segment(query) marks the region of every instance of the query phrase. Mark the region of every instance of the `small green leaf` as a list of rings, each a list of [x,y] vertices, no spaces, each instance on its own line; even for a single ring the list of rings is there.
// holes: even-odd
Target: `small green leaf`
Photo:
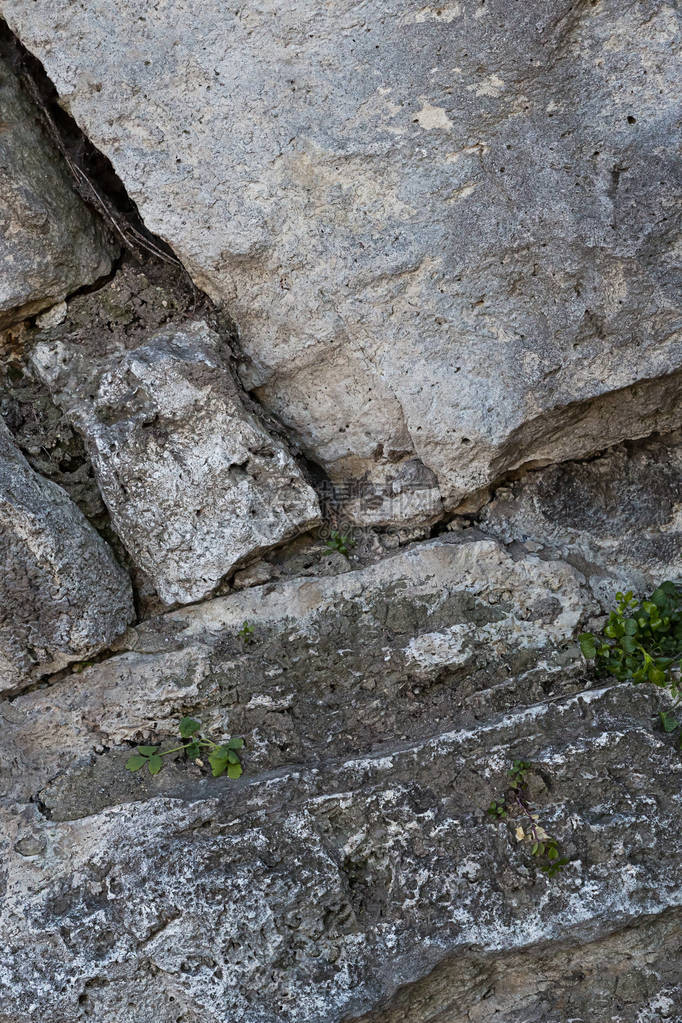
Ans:
[[[584,657],[589,660],[594,659],[597,653],[594,635],[590,633],[585,633],[580,635],[579,640],[580,647]]]
[[[225,772],[228,762],[228,750],[224,747],[219,747],[211,751],[208,758],[212,771],[213,777],[219,777]]]
[[[187,756],[191,759],[195,759],[199,756],[201,749],[199,742],[194,740],[185,747],[185,752]]]
[[[146,757],[138,755],[132,755],[127,761],[125,766],[127,770],[134,772],[142,768],[147,761]]]
[[[201,727],[200,722],[190,717],[184,717],[179,724],[179,729],[181,737],[185,739],[191,738]]]
[[[240,737],[232,737],[227,744],[229,749],[237,750],[244,747],[245,743],[244,739]]]
[[[148,761],[148,767],[150,775],[156,775],[162,769],[163,765],[163,759],[159,756],[152,756]]]
[[[137,749],[138,753],[145,757],[149,757],[155,755],[160,747],[156,746],[138,746]]]
[[[241,775],[243,771],[241,764],[229,764],[227,771],[229,778],[237,780]]]
[[[255,629],[246,621],[245,620],[241,629],[238,634],[245,644],[247,644],[251,642],[254,636]]]
[[[677,728],[679,723],[675,717],[669,712],[661,712],[659,714],[664,731],[667,733],[673,732]]]

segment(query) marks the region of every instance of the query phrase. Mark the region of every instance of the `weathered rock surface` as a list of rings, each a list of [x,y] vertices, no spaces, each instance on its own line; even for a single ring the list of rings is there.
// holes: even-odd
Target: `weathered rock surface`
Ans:
[[[3,333],[0,385],[0,431],[0,901],[0,1023],[490,1023],[682,1023],[682,757],[659,718],[667,693],[593,678],[575,641],[582,627],[594,628],[618,589],[644,590],[682,574],[679,305],[674,282],[677,5],[668,0],[576,0],[466,3],[269,4],[229,10],[215,0],[158,4],[5,0],[3,13],[54,78],[64,104],[112,161],[149,227],[169,242],[218,308],[175,269],[124,260],[105,285]],[[0,326],[61,299],[111,254],[10,78],[1,70],[0,172],[13,177],[2,198]],[[124,769],[137,743],[176,745],[178,719],[189,713],[215,739],[244,735],[244,777],[213,779],[205,761],[172,754],[159,775]],[[525,813],[493,821],[485,808],[504,793],[513,759],[529,760],[529,792],[540,823],[560,844],[567,868],[549,880],[531,854]],[[325,556],[317,498],[291,454],[302,449],[328,471],[335,488],[326,528],[350,521],[393,528],[358,531],[352,555]],[[141,621],[134,628],[130,582],[104,541],[47,474],[66,488],[131,567]],[[429,541],[430,525],[450,510],[479,511],[494,482],[516,469],[473,524],[460,517]],[[231,313],[241,329],[241,381],[273,416],[261,417],[233,378]]]
[[[604,610],[613,608],[616,591],[632,588],[640,594],[650,591],[666,579],[682,580],[682,439],[676,434],[614,449],[587,463],[568,463],[528,474],[526,478],[496,492],[495,499],[482,510],[480,528],[507,543],[517,542],[547,558],[567,560],[583,573]]]
[[[196,292],[181,274],[166,266],[160,269],[149,262],[141,266],[130,258],[122,256],[120,268],[100,287],[71,296],[62,306],[59,322],[52,320],[46,325],[42,316],[34,324],[26,323],[0,333],[0,413],[32,467],[41,475],[59,484],[98,528],[105,527],[107,514],[82,437],[54,401],[48,389],[36,376],[29,363],[29,354],[37,341],[68,336],[70,345],[91,346],[93,360],[101,359],[103,352],[122,351],[142,343],[151,335],[170,322],[188,317],[190,309],[196,311]]]
[[[589,1005],[624,1023],[679,1016],[682,996],[672,957],[679,946],[681,760],[670,737],[652,727],[661,698],[657,690],[623,685],[589,688],[572,636],[594,605],[581,576],[572,566],[507,552],[493,540],[450,537],[417,546],[355,573],[269,584],[160,616],[129,631],[120,653],[61,683],[0,704],[0,779],[3,857],[0,921],[6,951],[0,963],[1,1023],[34,1023],[36,1010],[63,1023],[92,1019],[123,1023],[181,1020],[185,1023],[335,1023],[382,1005],[406,984],[386,1020],[484,1019],[493,1008],[512,1022],[564,1023],[566,1003],[589,1018]],[[237,783],[211,779],[197,764],[171,763],[154,778],[124,771],[130,741],[170,736],[179,715],[195,713],[214,734],[244,734],[246,775]],[[544,823],[562,841],[571,865],[550,883],[514,837],[515,822],[491,823],[484,809],[501,790],[512,758],[532,760],[533,795]],[[245,646],[238,633],[244,618],[254,625],[254,641]],[[547,980],[529,991],[529,977]]]
[[[60,487],[35,474],[13,442],[12,436],[0,419],[0,563],[2,567],[0,610],[0,693],[14,692],[42,675],[59,670],[71,662],[86,657],[109,645],[135,617],[129,580],[107,546]]]
[[[85,437],[99,486],[113,525],[136,565],[146,571],[165,603],[187,603],[206,597],[232,568],[247,557],[313,527],[320,520],[318,498],[281,442],[269,435],[254,414],[246,409],[224,358],[219,337],[202,321],[165,328],[131,351],[122,350],[116,342],[102,352],[63,340],[41,342],[33,354],[34,367]]]
[[[677,5],[669,0],[616,0],[428,5],[418,2],[321,5],[303,2],[233,10],[217,0],[174,0],[141,13],[137,3],[6,0],[4,14],[23,42],[42,59],[66,106],[93,141],[109,156],[149,226],[171,244],[199,284],[235,314],[245,355],[243,378],[292,430],[336,481],[367,479],[367,493],[350,498],[350,514],[377,523],[431,518],[484,487],[511,467],[571,458],[679,424],[680,350],[674,263],[675,140],[679,137],[679,30]]]
[[[44,689],[13,703],[5,737],[14,754],[0,758],[0,782],[18,798],[56,775],[64,752],[86,756],[95,746],[140,741],[155,728],[172,733],[181,710],[202,707],[202,719],[211,729],[249,735],[250,763],[265,771],[290,763],[355,753],[458,724],[471,724],[492,710],[511,710],[519,700],[541,701],[553,678],[557,693],[573,692],[583,672],[572,636],[581,617],[593,606],[576,570],[559,562],[544,562],[532,555],[515,561],[495,540],[460,540],[454,537],[419,545],[362,570],[331,577],[309,577],[256,587],[151,619],[125,635],[121,645],[129,650],[91,667],[64,687]],[[139,790],[139,782],[116,769],[112,778],[98,781],[99,801],[114,783],[114,801],[123,801]],[[246,648],[239,634],[245,619],[253,626],[255,638]],[[81,790],[80,773],[71,770],[67,779],[77,797]],[[51,803],[52,797],[42,790],[41,801]],[[96,770],[109,763],[97,758]]]
[[[50,143],[37,122],[35,109],[23,94],[14,74],[0,56],[0,328],[52,305],[83,285],[88,284],[109,272],[116,249],[106,238],[101,225],[74,192],[71,178],[60,154]]]
[[[551,947],[531,956],[524,950],[501,955],[462,954],[446,962],[422,982],[404,989],[386,1010],[363,1017],[358,1023],[405,1023],[406,1019],[429,1023],[488,1023],[497,1017],[505,1023],[553,1023],[605,1021],[612,1023],[679,1023],[682,992],[679,964],[682,956],[682,912],[672,911],[658,918],[642,920],[635,925],[579,948]]]

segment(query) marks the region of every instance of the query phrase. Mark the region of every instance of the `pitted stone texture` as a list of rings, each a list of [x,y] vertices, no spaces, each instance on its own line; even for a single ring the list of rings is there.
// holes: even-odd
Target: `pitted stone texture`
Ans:
[[[228,369],[219,337],[202,321],[178,326],[169,326],[128,352],[115,345],[102,353],[66,338],[39,343],[32,358],[36,370],[85,437],[100,488],[114,526],[135,564],[148,575],[161,597],[167,604],[195,602],[209,594],[229,571],[245,559],[314,526],[320,519],[316,495],[281,442],[269,435],[253,413],[247,410]]]
[[[364,1016],[355,1023],[490,1023],[497,1018],[503,1023],[602,1023],[677,1023],[682,1017],[682,980],[679,967],[682,956],[682,912],[677,910],[643,921],[588,944],[570,948],[549,947],[537,953],[521,950],[499,955],[483,955],[475,951],[448,959],[419,983],[405,987],[386,1009]]]
[[[117,250],[104,236],[101,226],[75,193],[70,175],[59,152],[52,146],[38,123],[35,109],[24,95],[14,74],[0,56],[0,328],[31,315],[58,302],[70,293],[108,273]]]
[[[0,612],[0,694],[16,691],[42,675],[64,668],[70,662],[87,657],[108,646],[135,616],[129,580],[104,542],[60,487],[40,477],[30,467],[0,420],[0,562],[2,566]]]
[[[592,461],[554,466],[534,473],[496,492],[495,499],[481,512],[480,529],[508,544],[516,541],[543,557],[566,559],[587,577],[594,594],[606,612],[614,606],[616,591],[632,589],[643,596],[665,580],[682,581],[682,440],[679,433],[626,446],[620,446]]]
[[[197,282],[236,316],[245,355],[242,377],[337,481],[365,480],[364,499],[351,498],[351,517],[375,522],[427,520],[454,506],[515,466],[570,458],[679,423],[680,346],[673,252],[679,46],[677,5],[670,0],[528,1],[426,5],[420,0],[321,5],[309,0],[234,9],[217,0],[174,0],[141,12],[139,3],[5,0],[4,15],[26,45],[42,59],[65,104],[91,139],[109,156],[150,228],[168,240]],[[416,483],[404,466],[421,466]]]
[[[680,905],[682,889],[679,847],[682,762],[671,738],[649,726],[659,695],[629,686],[615,686],[548,703],[372,755],[302,765],[274,774],[248,774],[236,785],[220,779],[201,795],[189,785],[184,797],[128,801],[75,821],[48,820],[33,805],[0,807],[2,854],[0,1021],[34,1023],[36,1004],[44,1017],[67,1023],[96,1018],[115,1023],[148,1023],[180,1015],[193,1023],[337,1023],[381,1005],[401,986],[421,979],[440,963],[480,955],[492,958],[524,953],[524,976],[536,974],[536,962],[601,937]],[[571,863],[559,877],[549,882],[514,836],[516,821],[492,823],[484,808],[503,787],[510,759],[521,756],[534,764],[535,802],[544,825],[561,841]],[[637,1011],[649,1005],[653,988],[630,977],[630,1010],[620,1018],[635,1023]],[[679,1013],[679,987],[667,987],[661,952],[658,989]],[[621,1003],[616,997],[605,1004],[612,1014]]]

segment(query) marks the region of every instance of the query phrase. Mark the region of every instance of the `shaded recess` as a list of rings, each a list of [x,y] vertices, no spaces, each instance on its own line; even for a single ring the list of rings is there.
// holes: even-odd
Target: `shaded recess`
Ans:
[[[75,121],[60,105],[56,88],[47,75],[41,62],[25,48],[9,27],[4,19],[0,18],[0,54],[12,68],[25,91],[35,106],[37,116],[44,130],[64,158],[73,178],[74,187],[84,202],[103,218],[114,239],[138,257],[147,254],[184,271],[180,262],[163,240],[149,232],[143,223],[137,208],[109,160],[88,140]]]

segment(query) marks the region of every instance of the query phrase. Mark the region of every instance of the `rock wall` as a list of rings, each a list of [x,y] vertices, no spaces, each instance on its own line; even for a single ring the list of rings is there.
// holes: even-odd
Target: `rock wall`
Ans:
[[[682,1023],[682,754],[659,716],[672,710],[668,690],[597,676],[579,652],[578,633],[602,626],[619,589],[646,594],[667,578],[682,583],[682,425],[674,142],[679,139],[678,9],[664,0],[405,3],[258,5],[232,10],[212,0],[161,4],[3,0],[0,45],[0,545],[0,1023],[474,1023]],[[134,748],[172,750],[184,716],[217,742],[243,737],[240,779],[212,776],[207,748],[163,756],[161,771],[125,769]],[[530,810],[494,820],[486,809],[505,792],[513,762],[524,761]],[[548,875],[527,840],[530,827],[557,840],[564,869]]]
[[[140,13],[139,3],[58,0],[38,10],[32,0],[4,0],[8,23],[44,63],[67,109],[114,164],[149,227],[171,245],[201,288],[229,307],[241,330],[243,383],[293,431],[308,453],[338,482],[364,480],[364,501],[348,510],[357,521],[413,521],[455,506],[514,466],[586,455],[610,443],[653,432],[668,415],[679,421],[678,383],[668,380],[680,367],[673,205],[677,186],[679,30],[677,4],[660,0],[454,2],[441,8],[403,0],[364,4],[273,3],[228,11],[220,0],[176,0]],[[657,380],[653,409],[633,400],[631,387]],[[415,460],[424,468],[416,501],[409,475]]]

